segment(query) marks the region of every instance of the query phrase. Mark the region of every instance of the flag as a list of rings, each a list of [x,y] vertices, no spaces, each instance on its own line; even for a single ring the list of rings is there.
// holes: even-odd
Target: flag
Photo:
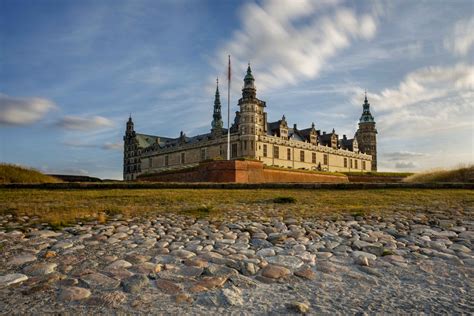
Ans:
[[[228,57],[228,80],[230,83],[231,79],[231,65],[230,54]]]

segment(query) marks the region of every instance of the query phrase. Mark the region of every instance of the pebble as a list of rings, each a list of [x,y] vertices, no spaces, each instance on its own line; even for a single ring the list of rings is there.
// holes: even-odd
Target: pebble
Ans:
[[[291,274],[290,270],[282,266],[272,265],[267,265],[266,267],[262,269],[261,275],[268,278],[275,279],[279,279],[287,276]]]
[[[14,274],[9,274],[2,276],[0,276],[0,287],[3,287],[8,286],[26,281],[28,278],[26,275],[17,273],[12,273]]]
[[[33,255],[29,254],[20,254],[22,255],[18,255],[12,258],[9,262],[10,265],[19,266],[29,262],[36,261],[37,259],[37,257]]]
[[[82,300],[88,298],[91,294],[91,292],[87,289],[80,287],[70,286],[72,287],[66,287],[60,290],[58,298],[62,301],[75,301]]]

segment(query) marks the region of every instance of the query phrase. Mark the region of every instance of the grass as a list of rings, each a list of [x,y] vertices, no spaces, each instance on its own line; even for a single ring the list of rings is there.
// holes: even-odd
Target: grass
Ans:
[[[264,165],[264,169],[272,169],[286,171],[297,172],[315,174],[327,175],[338,176],[346,176],[342,173],[336,172],[323,171],[309,170],[302,169],[284,168],[285,167],[272,166]]]
[[[405,181],[403,182],[420,183],[454,182],[470,183],[474,182],[474,165],[464,167],[460,167],[456,169],[448,170],[434,170],[415,174],[403,180]]]
[[[304,190],[272,189],[251,190],[187,189],[149,189],[53,190],[29,189],[0,189],[0,214],[11,214],[15,217],[28,216],[38,223],[48,223],[59,229],[77,222],[97,221],[102,223],[115,216],[131,217],[173,212],[197,218],[206,218],[216,221],[230,221],[236,218],[259,219],[266,217],[303,217],[308,218],[324,216],[337,217],[341,215],[360,216],[389,213],[393,210],[411,212],[435,212],[441,209],[450,209],[457,212],[470,212],[474,207],[474,192],[470,190],[390,189],[334,191],[328,190]],[[293,203],[273,203],[282,197]]]
[[[384,177],[407,177],[412,175],[415,173],[403,172],[341,172],[344,174],[348,176],[365,176]]]
[[[36,170],[18,166],[10,164],[5,164],[1,163],[0,166],[0,183],[55,183],[62,182],[60,179],[43,174]]]

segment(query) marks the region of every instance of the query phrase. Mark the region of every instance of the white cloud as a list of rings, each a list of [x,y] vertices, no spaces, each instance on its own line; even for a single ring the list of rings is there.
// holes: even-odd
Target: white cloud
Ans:
[[[472,127],[474,108],[474,94],[472,90],[474,86],[474,65],[458,64],[453,66],[439,67],[428,67],[416,70],[407,75],[397,88],[385,89],[378,93],[369,93],[368,96],[380,130],[386,136],[409,136],[418,137],[437,131],[462,127],[467,128]],[[353,103],[360,107],[362,93],[357,93],[353,98]]]
[[[444,43],[445,48],[457,55],[462,56],[467,55],[471,48],[474,44],[474,16],[469,19],[460,20],[454,25],[454,29],[449,37],[445,38]]]
[[[217,55],[219,60],[222,56],[232,55],[233,64],[243,68],[246,62],[251,60],[257,79],[258,89],[275,88],[289,84],[293,85],[303,80],[312,79],[317,77],[330,58],[335,56],[340,50],[349,46],[353,40],[362,39],[371,39],[376,31],[376,22],[375,17],[369,14],[358,15],[352,10],[344,7],[338,6],[336,1],[326,1],[322,2],[281,0],[282,1],[266,1],[259,5],[253,3],[245,5],[241,13],[241,29],[235,32],[232,38]]]
[[[56,123],[56,125],[62,128],[72,130],[88,131],[108,127],[110,127],[114,125],[112,121],[104,117],[100,116],[85,117],[73,116],[65,116]]]
[[[384,153],[383,156],[386,160],[395,161],[405,160],[414,159],[421,157],[425,157],[428,155],[424,153],[413,152],[407,151],[401,151],[399,152],[392,152]]]
[[[416,168],[416,164],[412,162],[408,161],[403,161],[395,164],[395,168],[398,169],[412,169]]]
[[[55,104],[50,100],[42,98],[33,98],[13,97],[0,93],[0,124],[11,125],[26,125],[34,123],[40,120],[50,111],[56,108]]]
[[[100,148],[107,150],[112,150],[121,151],[123,148],[123,143],[106,143]]]

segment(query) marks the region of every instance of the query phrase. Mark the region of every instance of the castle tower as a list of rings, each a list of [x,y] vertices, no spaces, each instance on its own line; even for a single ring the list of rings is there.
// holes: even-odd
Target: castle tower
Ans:
[[[214,104],[213,119],[213,120],[211,124],[211,131],[213,135],[218,135],[222,134],[223,123],[222,119],[221,108],[220,96],[218,84],[218,78],[216,81],[216,88]]]
[[[266,106],[265,102],[257,99],[256,94],[255,80],[253,76],[251,68],[249,63],[246,75],[244,78],[244,85],[242,91],[242,97],[239,101],[238,104],[240,108],[239,129],[241,136],[242,144],[241,144],[243,156],[250,156],[255,157],[256,143],[258,136],[266,134],[267,124],[267,115],[264,109]]]
[[[124,142],[124,159],[123,180],[134,180],[134,173],[139,172],[140,170],[140,160],[137,149],[138,149],[136,138],[136,134],[134,130],[134,124],[130,114],[130,116],[126,124],[126,129],[125,134],[123,138]]]
[[[373,116],[370,111],[370,105],[367,99],[367,94],[365,94],[365,98],[363,106],[363,112],[360,118],[359,127],[356,133],[356,137],[359,149],[362,152],[372,156],[372,171],[377,171],[377,156],[376,137],[377,131],[375,126],[376,124]]]

